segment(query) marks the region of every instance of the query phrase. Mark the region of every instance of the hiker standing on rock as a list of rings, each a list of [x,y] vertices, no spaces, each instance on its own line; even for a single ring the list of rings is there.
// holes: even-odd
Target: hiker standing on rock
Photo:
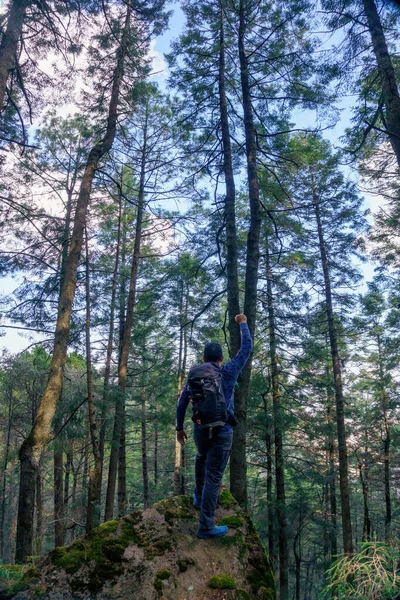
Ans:
[[[228,526],[215,526],[214,517],[221,482],[228,460],[232,444],[233,427],[238,423],[234,413],[234,389],[239,375],[250,355],[253,347],[252,340],[247,324],[247,318],[243,313],[234,317],[241,330],[241,347],[236,356],[222,367],[223,355],[221,344],[214,342],[207,343],[204,349],[203,364],[194,366],[189,372],[188,378],[177,405],[176,422],[177,439],[180,444],[184,444],[187,438],[184,428],[184,418],[189,402],[192,402],[194,429],[194,438],[198,452],[196,457],[195,470],[196,485],[193,497],[193,505],[200,510],[200,527],[196,535],[201,538],[212,538],[224,536],[228,530]]]

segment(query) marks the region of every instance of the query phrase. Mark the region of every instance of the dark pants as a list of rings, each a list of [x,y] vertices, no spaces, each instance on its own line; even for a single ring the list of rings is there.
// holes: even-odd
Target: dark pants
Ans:
[[[232,444],[232,434],[221,431],[221,427],[213,428],[211,439],[209,436],[209,429],[201,429],[194,427],[194,439],[198,452],[196,457],[195,470],[196,483],[195,492],[196,498],[201,499],[200,526],[203,529],[210,529],[214,527],[214,515],[218,498],[218,494],[222,479],[229,457]]]

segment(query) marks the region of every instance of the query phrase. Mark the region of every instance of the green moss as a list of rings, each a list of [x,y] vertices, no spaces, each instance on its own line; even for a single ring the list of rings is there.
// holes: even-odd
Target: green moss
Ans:
[[[156,578],[161,579],[159,580],[164,580],[168,579],[173,575],[171,571],[167,569],[160,569],[156,574]]]
[[[235,499],[229,490],[225,489],[223,489],[219,497],[219,502],[220,506],[222,506],[226,508],[229,508],[235,505],[237,505],[237,503]]]
[[[193,559],[189,558],[183,558],[185,559],[180,559],[177,561],[178,567],[180,572],[186,572],[189,566],[191,566],[195,565],[195,561]]]
[[[167,522],[170,522],[174,519],[183,519],[198,518],[198,514],[195,510],[192,504],[193,500],[190,496],[174,496],[174,497],[163,500],[155,504],[154,507],[159,513],[163,514]]]
[[[248,550],[248,559],[249,569],[247,575],[247,580],[251,586],[253,592],[265,600],[274,600],[276,596],[274,576],[271,567],[268,556],[250,517],[248,515],[246,518],[248,529],[248,534],[245,540]]]
[[[163,592],[163,584],[162,582],[169,579],[173,576],[173,574],[170,570],[166,569],[162,569],[158,571],[157,571],[155,579],[153,585],[158,594],[158,596],[162,596]]]
[[[236,583],[234,579],[231,575],[227,574],[219,574],[211,577],[208,582],[208,586],[214,589],[236,589]]]
[[[242,547],[244,544],[244,538],[241,532],[238,531],[234,536],[226,536],[219,538],[217,538],[219,544],[228,548],[234,546]]]
[[[106,522],[100,525],[97,529],[97,530],[99,534],[103,534],[103,533],[107,535],[111,533],[113,533],[117,530],[119,522],[119,520],[115,519]]]
[[[241,588],[235,591],[234,600],[253,600],[254,597],[246,590]]]
[[[104,523],[95,529],[88,535],[67,547],[57,548],[50,553],[50,559],[56,567],[64,569],[69,574],[75,574],[82,565],[87,565],[93,562],[93,567],[89,572],[89,582],[87,586],[90,591],[97,592],[103,585],[105,581],[114,579],[123,572],[122,562],[125,550],[132,541],[140,546],[146,545],[143,534],[136,528],[142,518],[141,513],[137,512],[129,515],[122,520],[115,520]],[[71,585],[75,590],[84,589],[85,584],[77,577],[71,579]]]
[[[5,565],[0,565],[0,584],[2,597],[6,598],[14,596],[18,592],[25,590],[29,587],[31,580],[33,583],[33,578],[29,578],[25,581],[24,579],[25,573],[31,569],[31,566],[16,564],[7,564]],[[38,580],[36,576],[35,581]]]
[[[39,586],[34,590],[35,596],[40,597],[44,596],[46,592],[45,593],[45,589],[41,586]]]
[[[243,526],[244,522],[242,518],[234,515],[230,516],[226,516],[221,519],[218,524],[219,525],[225,525],[229,527],[237,528]]]

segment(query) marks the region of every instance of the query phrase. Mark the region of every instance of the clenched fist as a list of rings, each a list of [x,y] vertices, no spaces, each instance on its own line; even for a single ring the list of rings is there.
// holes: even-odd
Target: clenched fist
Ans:
[[[245,323],[247,322],[247,318],[246,315],[242,314],[239,314],[235,316],[235,320],[238,324]]]

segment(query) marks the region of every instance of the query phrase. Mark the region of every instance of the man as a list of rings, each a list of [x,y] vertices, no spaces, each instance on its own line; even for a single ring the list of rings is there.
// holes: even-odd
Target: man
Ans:
[[[222,363],[224,359],[221,345],[213,341],[205,345],[203,361],[210,364],[215,374],[215,379],[221,381],[222,392],[226,403],[227,417],[225,424],[213,427],[201,426],[194,422],[194,438],[198,452],[196,458],[195,469],[196,485],[193,497],[193,503],[195,507],[200,508],[200,527],[196,535],[203,539],[220,537],[226,534],[229,529],[225,526],[216,526],[214,522],[214,516],[218,498],[218,494],[222,479],[228,460],[232,444],[233,428],[237,423],[234,413],[234,404],[233,399],[235,386],[238,376],[245,365],[251,353],[253,345],[251,337],[247,324],[247,317],[243,314],[239,314],[234,318],[241,328],[241,346],[238,354],[223,367]],[[184,428],[184,418],[192,393],[187,382],[183,390],[178,403],[176,417],[176,423],[177,439],[180,444],[184,444],[187,438]]]

